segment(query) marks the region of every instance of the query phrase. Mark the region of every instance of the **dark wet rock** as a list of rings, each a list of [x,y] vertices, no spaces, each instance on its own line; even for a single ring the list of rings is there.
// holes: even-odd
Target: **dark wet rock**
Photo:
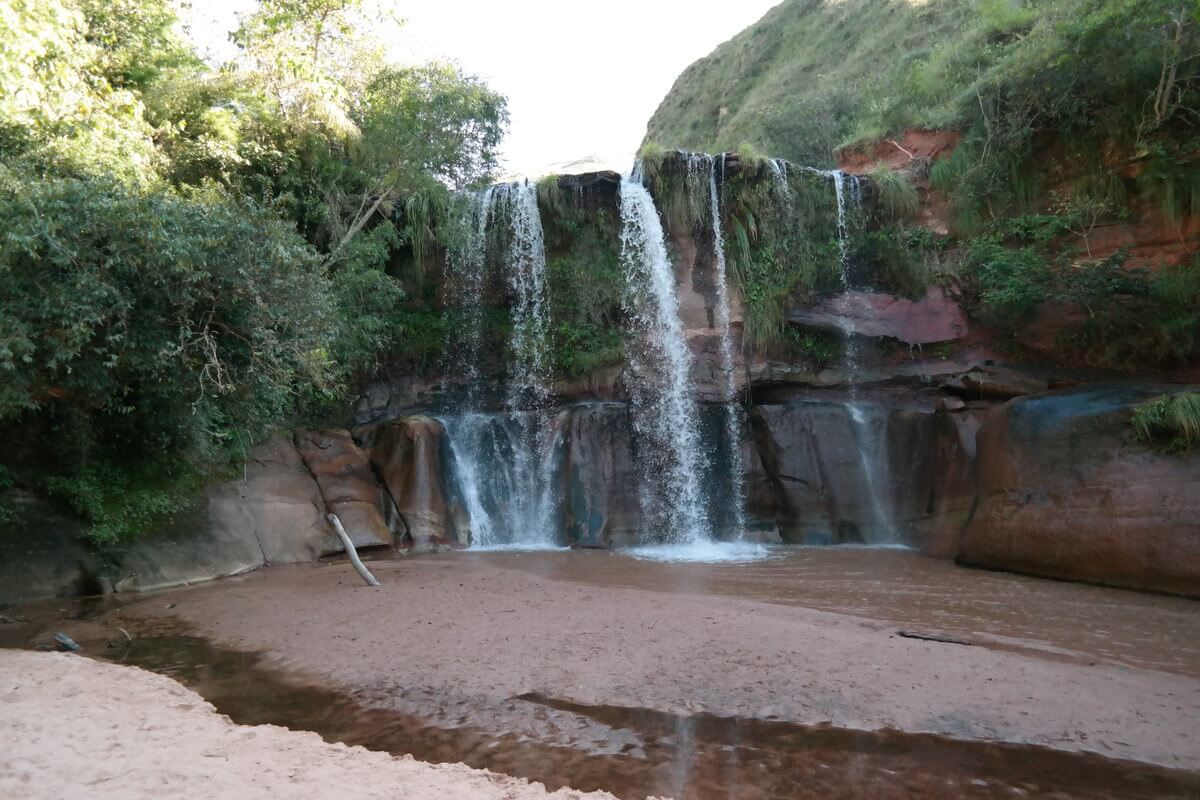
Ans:
[[[565,450],[563,470],[564,512],[567,540],[577,547],[605,547],[632,543],[636,534],[639,517],[637,479],[631,447],[633,435],[629,406],[621,403],[590,403],[574,407],[568,412],[564,430]]]
[[[1050,379],[1043,375],[1008,367],[992,365],[980,365],[959,374],[943,377],[938,382],[939,387],[968,399],[989,400],[1005,400],[1020,396],[1045,392],[1050,388]]]
[[[854,419],[847,403],[813,399],[797,399],[785,404],[755,406],[753,411],[759,450],[779,498],[778,522],[785,541],[819,544],[842,543],[903,543],[936,555],[952,555],[970,510],[972,499],[972,462],[958,429],[948,414],[873,404],[869,399],[860,403],[861,422]]]
[[[386,494],[374,478],[367,455],[354,441],[348,431],[340,430],[315,431],[296,429],[295,440],[300,456],[319,487],[327,512],[336,514],[356,548],[388,546],[393,545],[393,535],[384,517]],[[336,537],[330,533],[324,546],[324,554],[341,552],[345,549]]]
[[[1132,406],[1152,396],[1185,388],[1127,384],[1109,384],[1016,399],[997,411],[978,432],[979,506],[965,534],[958,559],[963,563],[1040,575],[1200,597],[1200,453],[1181,455],[1166,453],[1136,441],[1130,421]]]
[[[86,527],[83,522],[55,504],[32,493],[10,488],[2,494],[2,501],[15,512],[13,521],[0,527],[0,605],[42,599],[92,593],[98,589],[97,576],[103,571],[103,560],[88,544],[85,538]]]
[[[468,545],[470,534],[461,507],[452,501],[446,485],[445,450],[445,432],[441,423],[430,417],[414,416],[399,419],[382,426],[376,434],[370,457],[412,543],[421,546],[456,543]]]

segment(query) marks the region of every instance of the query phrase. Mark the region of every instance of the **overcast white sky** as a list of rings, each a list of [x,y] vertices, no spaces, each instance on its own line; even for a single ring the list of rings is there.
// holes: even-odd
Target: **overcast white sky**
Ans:
[[[586,158],[613,169],[626,169],[644,134],[645,124],[681,70],[758,19],[780,0],[608,0],[431,0],[425,2],[398,1],[394,9],[409,21],[394,49],[397,57],[407,61],[436,57],[455,61],[466,71],[480,76],[509,99],[511,126],[503,150],[509,173],[539,177],[568,162]],[[194,38],[215,55],[230,52],[226,33],[236,27],[236,13],[253,9],[256,0],[193,0],[183,14]]]

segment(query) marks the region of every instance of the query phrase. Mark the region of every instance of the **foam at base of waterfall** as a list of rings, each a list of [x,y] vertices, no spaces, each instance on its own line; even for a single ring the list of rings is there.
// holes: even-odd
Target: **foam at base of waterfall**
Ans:
[[[511,552],[517,553],[526,552],[553,552],[568,551],[572,548],[549,543],[529,543],[515,542],[516,543],[482,545],[473,544],[466,550],[470,552],[494,552],[498,553]]]
[[[734,563],[756,561],[771,557],[776,553],[762,544],[736,541],[720,542],[703,540],[681,544],[667,544],[639,546],[620,549],[620,553],[642,560],[675,563]]]

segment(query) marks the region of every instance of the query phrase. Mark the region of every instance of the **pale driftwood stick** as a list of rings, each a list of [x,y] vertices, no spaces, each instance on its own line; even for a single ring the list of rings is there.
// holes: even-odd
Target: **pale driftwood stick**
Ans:
[[[362,579],[370,586],[377,587],[381,585],[366,567],[358,556],[356,549],[337,516],[331,513],[326,516],[332,525],[343,544],[353,566]]]

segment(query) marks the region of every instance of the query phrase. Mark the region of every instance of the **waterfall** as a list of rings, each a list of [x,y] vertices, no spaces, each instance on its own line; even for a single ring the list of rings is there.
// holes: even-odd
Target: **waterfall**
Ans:
[[[870,503],[875,529],[868,534],[868,544],[891,543],[896,534],[891,513],[880,493],[881,483],[885,488],[888,483],[886,472],[887,466],[885,445],[883,463],[877,458],[872,458],[867,444],[869,437],[886,435],[886,429],[873,432],[866,411],[858,400],[858,380],[861,370],[859,341],[847,327],[843,327],[844,351],[844,364],[849,374],[848,381],[849,399],[846,406],[856,441],[856,446]],[[831,177],[835,192],[840,275],[843,290],[848,293],[851,289],[849,247],[850,232],[848,210],[861,206],[861,184],[857,176],[845,174],[838,169],[825,173]]]
[[[629,348],[631,374],[630,389],[639,463],[643,538],[675,544],[694,544],[711,541],[710,526],[702,496],[701,477],[707,466],[701,447],[697,404],[692,395],[690,381],[692,358],[684,336],[673,270],[667,251],[664,233],[654,201],[641,180],[638,166],[631,174],[622,177],[620,188],[621,239],[620,258],[626,281],[626,307],[638,341]]]
[[[789,215],[793,208],[794,200],[788,176],[788,162],[781,158],[773,158],[768,160],[767,164],[777,196],[782,200]]]
[[[716,306],[714,320],[719,333],[719,350],[722,375],[722,400],[725,420],[724,435],[729,464],[728,489],[735,535],[741,537],[746,531],[744,508],[744,485],[741,458],[742,423],[737,398],[736,363],[731,325],[731,311],[720,207],[718,177],[718,158],[712,158],[709,167],[710,222],[714,238]],[[723,154],[719,158],[721,178],[724,178],[725,158]]]
[[[495,186],[471,195],[461,225],[467,232],[467,240],[461,247],[448,253],[447,278],[456,307],[463,316],[455,339],[450,348],[445,373],[461,377],[461,391],[464,405],[471,406],[477,402],[477,394],[481,381],[480,366],[484,321],[483,303],[487,257],[487,233],[492,209]]]
[[[455,297],[465,314],[461,341],[453,360],[466,382],[458,413],[440,417],[448,438],[457,482],[470,520],[473,547],[490,548],[506,546],[520,548],[553,546],[557,540],[555,485],[557,431],[549,410],[548,329],[545,246],[535,186],[526,182],[492,186],[476,195],[469,238],[461,251],[451,257],[455,280]],[[505,376],[504,413],[486,413],[481,409],[479,365],[483,357],[484,323],[483,305],[490,227],[500,223],[506,226],[496,239],[512,311],[511,354]]]
[[[499,413],[469,412],[438,417],[445,430],[451,457],[451,465],[472,530],[472,549],[540,549],[556,547],[557,542],[555,476],[560,468],[563,428],[554,417],[543,423],[543,414],[532,412]],[[541,435],[534,441],[529,440],[531,430]]]

